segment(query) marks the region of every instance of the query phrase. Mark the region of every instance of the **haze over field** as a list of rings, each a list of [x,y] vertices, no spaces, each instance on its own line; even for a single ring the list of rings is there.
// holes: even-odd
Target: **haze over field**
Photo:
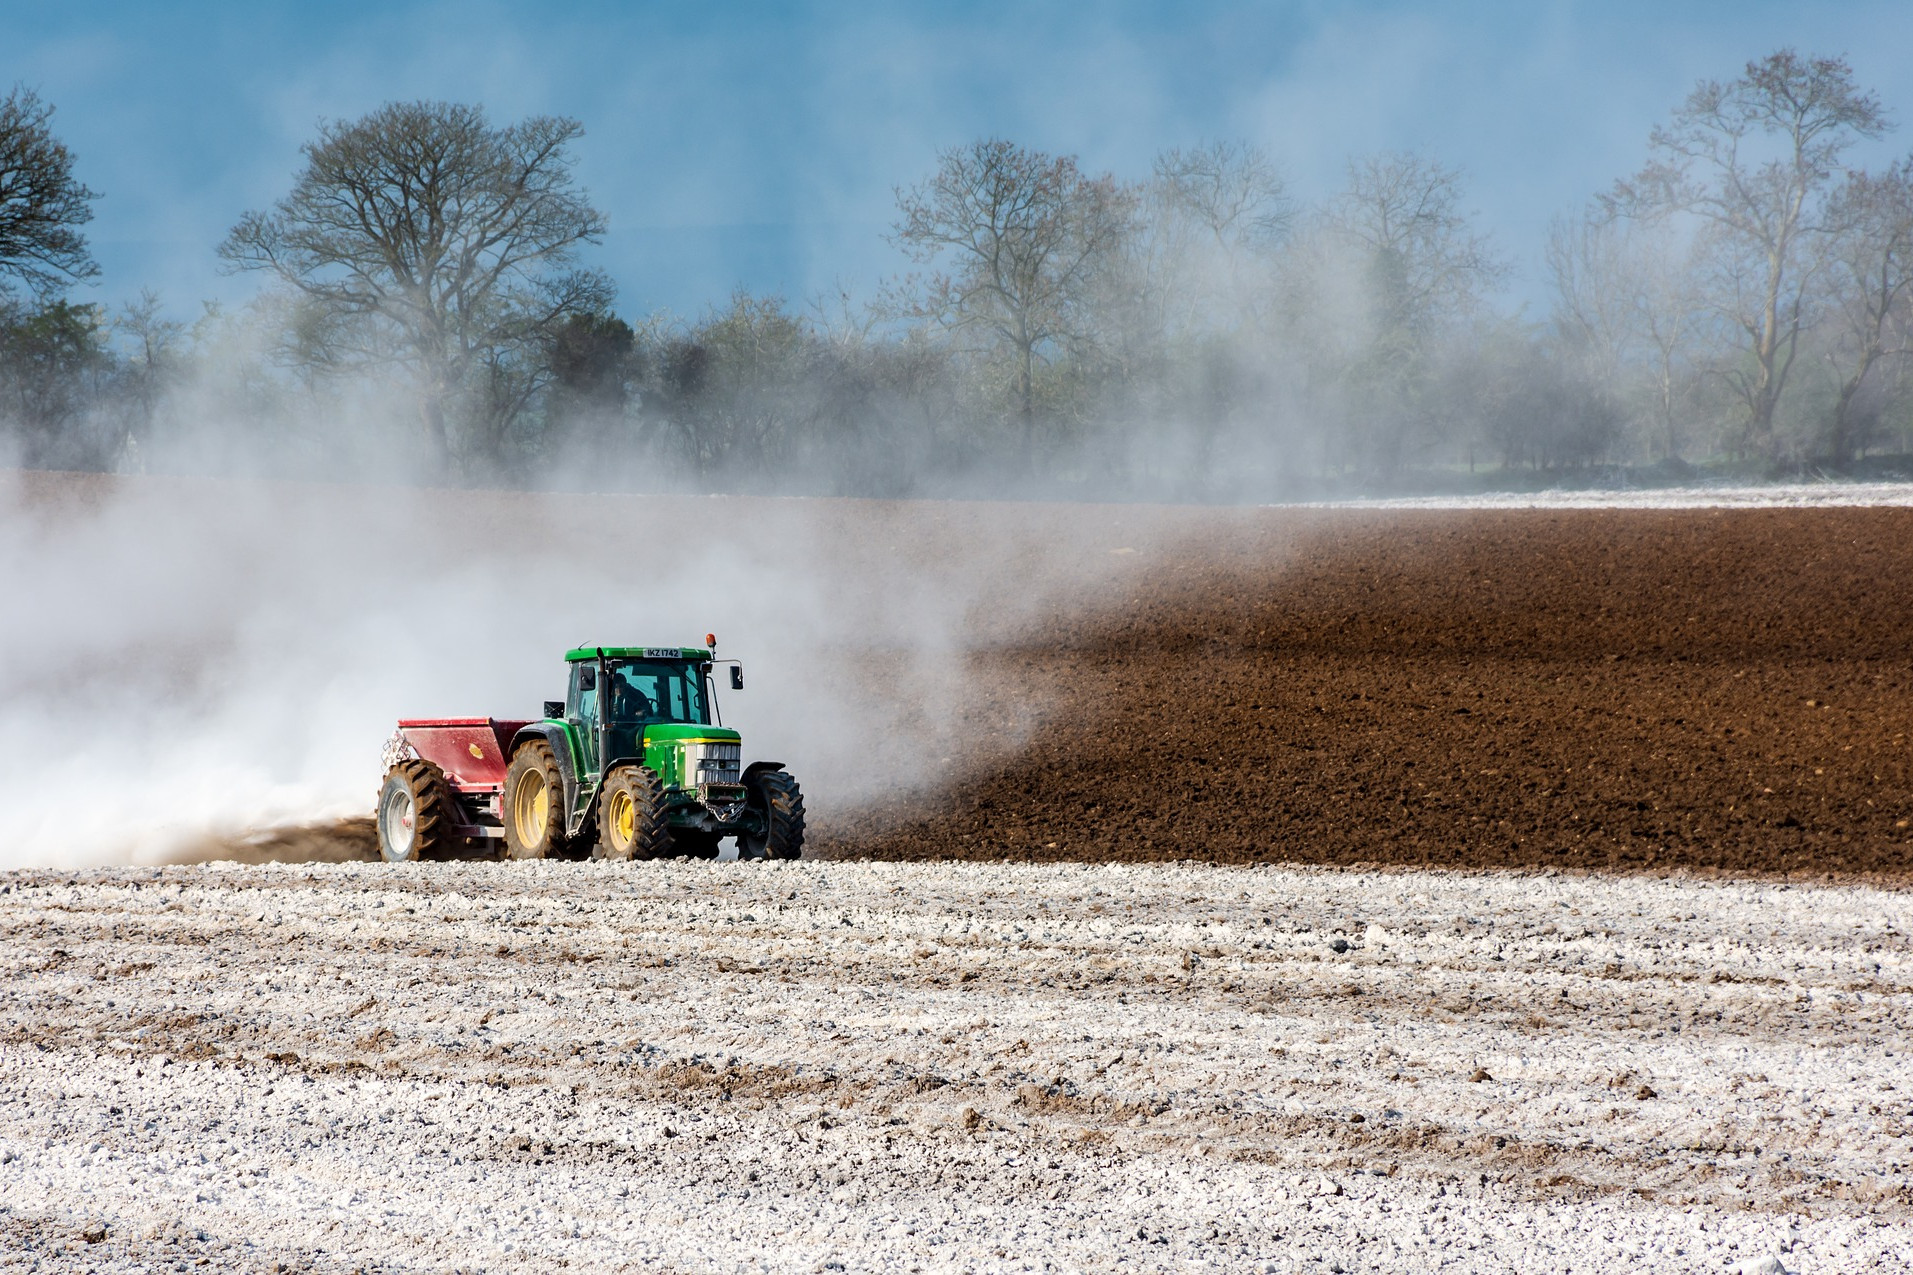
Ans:
[[[744,729],[754,756],[786,759],[801,776],[826,826],[861,802],[939,784],[965,763],[1018,745],[1041,711],[1022,685],[976,685],[966,674],[969,653],[1010,636],[1031,614],[1095,606],[1133,557],[1189,521],[1176,511],[713,498],[567,498],[177,479],[115,479],[17,473],[0,474],[0,571],[26,605],[0,619],[0,806],[6,809],[0,866],[119,862],[189,853],[203,840],[368,813],[379,781],[379,747],[400,715],[536,716],[542,700],[563,695],[562,651],[581,643],[696,641],[715,630],[722,654],[747,663],[749,688],[719,695],[726,722]],[[605,554],[577,553],[577,536],[611,547]]]
[[[750,669],[748,690],[719,694],[726,722],[744,730],[750,756],[786,761],[811,797],[816,847],[875,854],[1360,861],[1400,853],[1399,790],[1450,790],[1453,825],[1411,817],[1417,862],[1486,854],[1478,815],[1496,820],[1495,861],[1544,862],[1557,825],[1588,837],[1577,863],[1695,862],[1801,870],[1819,856],[1847,871],[1891,868],[1906,777],[1895,733],[1905,649],[1891,623],[1908,570],[1900,526],[1913,496],[1903,485],[1838,485],[1426,500],[1255,509],[1122,505],[504,494],[213,480],[11,473],[0,490],[1,568],[30,605],[0,620],[1,865],[73,865],[245,851],[245,838],[369,814],[384,740],[402,715],[530,716],[561,690],[563,649],[597,641],[697,641],[707,631]],[[1460,719],[1434,705],[1487,690],[1495,713]],[[1590,764],[1602,775],[1571,786],[1541,772]],[[1540,774],[1520,795],[1474,775]],[[1835,702],[1839,715],[1796,720],[1806,700]],[[601,557],[576,552],[579,530],[613,547]],[[1597,713],[1545,746],[1567,714]]]
[[[49,863],[178,853],[197,839],[362,812],[376,740],[402,712],[531,713],[571,642],[717,632],[763,671],[736,711],[761,749],[799,761],[824,811],[940,789],[1030,740],[1049,704],[1035,682],[978,677],[976,659],[1034,622],[1096,625],[1129,597],[1129,561],[1220,527],[1169,505],[1365,502],[1372,509],[1903,504],[1913,390],[1913,173],[1895,129],[1906,70],[1876,54],[1905,17],[1860,6],[1831,21],[1756,8],[1716,21],[1562,9],[1469,38],[1450,14],[1385,6],[1353,17],[1142,6],[1087,19],[1036,9],[1013,53],[989,50],[1008,9],[942,10],[858,24],[812,14],[746,30],[673,15],[468,23],[441,58],[394,37],[443,17],[436,8],[264,19],[193,46],[206,96],[161,95],[148,121],[113,106],[142,73],[128,52],[148,17],[109,27],[44,15],[27,24],[0,134],[24,181],[0,196],[0,432],[16,471],[0,511],[9,594],[30,599],[5,625],[13,860]],[[621,225],[733,224],[725,200],[837,229],[764,257],[741,251],[687,304]],[[155,139],[152,119],[198,120],[211,102],[241,103],[215,156],[191,127]],[[698,119],[632,113],[696,75]],[[779,113],[749,69],[772,62],[766,31],[783,33]],[[791,494],[897,498],[918,505],[780,504]],[[185,238],[141,250],[124,209]],[[661,494],[648,502],[535,496],[578,490]],[[199,294],[141,292],[166,265]],[[946,496],[1026,498],[1025,506],[929,506]],[[1128,512],[1034,504],[1035,497],[1122,501]],[[48,475],[59,468],[137,475],[128,484]],[[361,44],[415,51],[379,54],[334,77]],[[820,289],[826,257],[851,273]]]

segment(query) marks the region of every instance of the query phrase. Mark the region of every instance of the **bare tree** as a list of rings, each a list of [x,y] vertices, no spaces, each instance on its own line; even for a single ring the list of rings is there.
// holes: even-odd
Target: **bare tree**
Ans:
[[[1174,147],[1159,155],[1153,165],[1154,178],[1167,193],[1171,203],[1205,231],[1219,250],[1236,256],[1246,249],[1264,248],[1280,241],[1291,227],[1295,211],[1278,168],[1253,144],[1218,141],[1188,148]]]
[[[1355,275],[1353,291],[1361,311],[1360,339],[1340,377],[1352,397],[1352,426],[1364,435],[1356,449],[1384,473],[1400,467],[1412,438],[1439,436],[1442,417],[1431,397],[1431,356],[1455,322],[1478,314],[1488,290],[1504,276],[1506,269],[1460,205],[1462,175],[1457,171],[1410,154],[1388,153],[1351,163],[1347,187],[1328,209],[1317,239]]]
[[[1130,308],[1140,311],[1131,321],[1159,340],[1221,328],[1233,329],[1252,319],[1269,291],[1263,268],[1290,231],[1295,212],[1278,169],[1260,149],[1248,143],[1217,142],[1164,151],[1154,161],[1152,177],[1139,191],[1138,232],[1128,237],[1129,261],[1124,271],[1110,273],[1110,291],[1130,294]]]
[[[1828,255],[1831,288],[1843,338],[1829,350],[1828,359],[1839,361],[1839,387],[1831,415],[1828,453],[1836,463],[1850,459],[1864,436],[1855,412],[1864,386],[1877,365],[1913,354],[1913,187],[1913,156],[1908,156],[1878,175],[1853,172],[1829,203],[1828,220],[1839,230]]]
[[[45,299],[57,294],[64,285],[97,276],[98,269],[78,228],[92,218],[91,202],[100,197],[73,178],[73,155],[51,132],[53,109],[29,89],[17,86],[0,101],[0,288],[8,275]]]
[[[1715,326],[1697,283],[1697,273],[1690,254],[1664,235],[1630,236],[1636,255],[1636,285],[1631,298],[1632,322],[1649,353],[1654,421],[1652,451],[1660,460],[1681,461],[1682,422],[1692,402],[1699,374],[1696,363],[1697,350],[1704,348],[1703,335]]]
[[[552,331],[576,315],[606,311],[611,288],[602,274],[573,269],[577,245],[598,240],[606,223],[573,183],[567,146],[583,133],[575,120],[540,116],[495,129],[477,106],[413,101],[390,104],[355,122],[323,124],[289,195],[268,212],[249,212],[219,249],[232,268],[266,270],[307,301],[306,357],[341,364],[391,360],[408,368],[417,384],[424,441],[436,467],[447,469],[453,450],[447,419],[453,402],[465,398],[476,456],[496,462],[506,427],[542,382],[548,362],[535,356]]]
[[[143,289],[138,299],[125,305],[111,324],[115,334],[123,338],[129,348],[121,366],[128,417],[121,446],[122,458],[137,469],[143,463],[142,440],[150,447],[152,428],[158,413],[160,400],[178,362],[186,331],[185,323],[162,316],[160,297],[150,289]]]
[[[1544,257],[1554,295],[1554,324],[1565,343],[1585,360],[1596,377],[1613,392],[1619,385],[1636,337],[1632,306],[1639,287],[1633,253],[1621,226],[1601,216],[1571,219],[1557,218],[1551,225]]]
[[[1707,230],[1715,308],[1741,333],[1748,366],[1728,366],[1723,373],[1745,412],[1745,446],[1772,452],[1775,414],[1810,319],[1818,237],[1828,231],[1826,197],[1841,155],[1858,140],[1880,137],[1889,125],[1878,99],[1856,87],[1843,59],[1804,59],[1789,49],[1747,65],[1744,76],[1728,84],[1703,80],[1665,126],[1650,134],[1652,158],[1636,177],[1620,182],[1602,201],[1615,214],[1642,217],[1688,214],[1702,220]]]
[[[1093,341],[1094,308],[1087,304],[1099,272],[1116,254],[1135,216],[1136,194],[1110,176],[1085,177],[1073,157],[1054,157],[997,139],[940,151],[938,171],[921,185],[897,192],[900,216],[891,239],[920,263],[949,261],[949,269],[932,274],[904,308],[956,332],[974,333],[1007,350],[1012,361],[1012,394],[1026,462],[1034,459],[1036,369],[1057,347]]]
[[[1679,460],[1683,405],[1691,376],[1688,370],[1703,323],[1704,305],[1694,285],[1694,263],[1685,257],[1668,224],[1620,221],[1598,211],[1573,220],[1558,219],[1551,228],[1546,260],[1555,295],[1554,320],[1559,337],[1577,354],[1611,402],[1635,400],[1637,383],[1646,400],[1638,412],[1650,452],[1660,459]]]
[[[1378,331],[1397,337],[1420,337],[1447,319],[1471,314],[1479,308],[1486,290],[1500,281],[1507,268],[1495,255],[1486,236],[1473,232],[1472,216],[1460,207],[1462,173],[1411,154],[1389,153],[1358,160],[1350,166],[1348,184],[1329,212],[1333,230],[1356,247],[1365,259],[1370,304]]]

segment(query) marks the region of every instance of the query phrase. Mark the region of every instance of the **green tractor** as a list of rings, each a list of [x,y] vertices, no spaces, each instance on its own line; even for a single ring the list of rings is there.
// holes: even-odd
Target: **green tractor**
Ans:
[[[570,676],[565,700],[545,702],[542,721],[479,718],[404,719],[386,748],[386,773],[376,817],[380,855],[390,862],[433,857],[500,843],[509,858],[584,857],[625,860],[673,856],[717,857],[721,839],[735,837],[739,858],[798,858],[804,841],[804,804],[798,784],[779,761],[742,765],[741,735],[720,725],[713,682],[715,637],[704,647],[579,647],[566,653]],[[743,688],[742,666],[727,660],[732,689]]]

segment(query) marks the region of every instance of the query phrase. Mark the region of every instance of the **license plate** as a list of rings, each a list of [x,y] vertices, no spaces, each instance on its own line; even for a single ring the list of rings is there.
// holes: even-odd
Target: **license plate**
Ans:
[[[682,659],[682,648],[643,648],[643,658],[652,659]]]

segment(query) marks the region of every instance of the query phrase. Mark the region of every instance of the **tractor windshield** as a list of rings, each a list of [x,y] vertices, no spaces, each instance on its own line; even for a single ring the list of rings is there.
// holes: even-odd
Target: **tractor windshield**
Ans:
[[[708,722],[703,679],[699,669],[687,661],[629,659],[609,661],[609,680],[603,699],[608,724],[639,724],[672,723],[703,724]]]

